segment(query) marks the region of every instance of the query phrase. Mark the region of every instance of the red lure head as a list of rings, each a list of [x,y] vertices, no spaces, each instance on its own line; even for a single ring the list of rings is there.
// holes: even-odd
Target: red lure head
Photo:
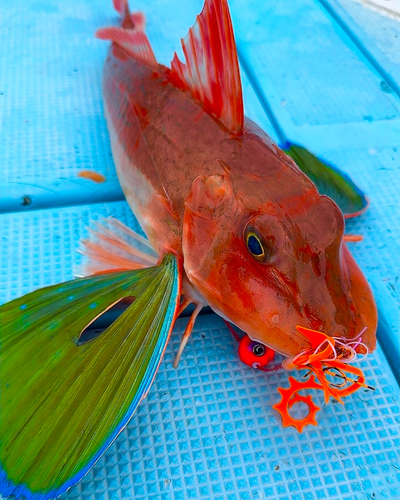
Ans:
[[[260,343],[252,340],[247,336],[249,335],[244,335],[239,342],[239,346],[238,351],[240,359],[243,363],[254,368],[264,367],[265,366],[274,359],[274,351]]]

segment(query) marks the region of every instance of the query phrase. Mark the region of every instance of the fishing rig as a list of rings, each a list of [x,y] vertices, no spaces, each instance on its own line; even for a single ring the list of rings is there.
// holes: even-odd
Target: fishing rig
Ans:
[[[275,352],[260,342],[254,341],[246,334],[241,338],[230,323],[225,321],[228,328],[238,343],[238,352],[240,360],[247,365],[265,372],[274,372],[284,369],[289,371],[296,370],[308,370],[303,376],[307,380],[301,381],[289,376],[289,388],[277,388],[282,399],[272,407],[280,413],[283,427],[293,426],[300,432],[308,425],[318,425],[314,415],[321,409],[312,401],[312,396],[299,394],[301,391],[314,389],[323,391],[326,404],[331,397],[339,403],[344,404],[342,398],[354,393],[362,387],[371,390],[376,390],[365,383],[365,377],[361,369],[350,364],[363,359],[368,355],[368,349],[362,341],[362,335],[365,329],[355,338],[350,340],[339,337],[330,337],[322,332],[299,326],[295,327],[299,332],[307,337],[311,345],[309,349],[303,350],[294,357],[285,359],[282,363],[271,367],[266,367],[275,359]],[[296,419],[290,413],[290,409],[297,403],[303,403],[308,406],[308,413],[304,418]]]

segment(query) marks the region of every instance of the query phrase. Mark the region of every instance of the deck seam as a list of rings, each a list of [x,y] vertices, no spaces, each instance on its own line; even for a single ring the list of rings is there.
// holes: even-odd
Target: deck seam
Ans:
[[[328,0],[316,0],[336,24],[340,27],[343,32],[361,54],[372,67],[382,80],[385,81],[397,98],[400,99],[400,87],[398,84],[378,61],[375,57],[354,32],[354,29],[359,30],[354,26],[350,27],[343,17],[337,12],[342,8],[337,4],[335,4],[336,8],[334,8]]]

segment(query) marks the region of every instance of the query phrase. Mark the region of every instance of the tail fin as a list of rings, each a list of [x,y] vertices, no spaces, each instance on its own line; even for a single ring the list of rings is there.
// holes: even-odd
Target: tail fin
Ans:
[[[122,27],[126,29],[137,29],[144,32],[145,24],[145,18],[144,14],[140,12],[131,14],[129,8],[127,0],[113,0],[114,9],[123,17]]]
[[[159,266],[146,269],[82,278],[36,291],[0,307],[0,343],[1,347],[0,386],[1,423],[0,430],[0,496],[24,496],[29,500],[45,500],[57,497],[81,479],[106,450],[126,425],[143,397],[147,394],[163,355],[178,307],[180,290],[180,271],[175,257],[167,255]],[[83,344],[79,342],[82,332],[102,313],[127,296],[134,301],[117,320],[96,338]]]
[[[124,16],[126,13],[128,9],[129,12],[128,4],[127,0],[113,0],[114,9],[122,16]]]
[[[145,18],[143,13],[137,13],[131,14],[128,5],[127,0],[113,0],[115,10],[124,16],[121,27],[108,27],[97,30],[95,36],[102,40],[108,40],[118,45],[131,55],[131,56],[148,65],[155,66],[157,62],[148,39],[144,32],[145,22]]]

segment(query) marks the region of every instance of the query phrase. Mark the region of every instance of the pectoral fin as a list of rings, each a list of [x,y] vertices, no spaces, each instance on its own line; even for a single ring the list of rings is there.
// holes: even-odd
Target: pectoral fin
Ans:
[[[149,389],[161,360],[171,331],[179,302],[180,288],[180,275],[176,258],[168,254],[160,266],[125,272],[119,272],[79,279],[42,289],[0,307],[0,339],[1,343],[0,392],[0,493],[4,496],[14,495],[18,498],[24,495],[29,499],[42,500],[56,497],[80,480],[111,444],[132,416],[139,403]],[[117,302],[129,296],[134,301],[123,314],[98,337],[83,344],[79,343],[80,333],[97,317]]]
[[[366,210],[368,206],[368,200],[364,194],[345,173],[342,172],[337,168],[319,159],[306,149],[300,146],[293,144],[289,144],[289,148],[285,149],[285,153],[291,157],[297,165],[315,184],[320,194],[329,196],[339,207],[346,218],[358,216]]]

